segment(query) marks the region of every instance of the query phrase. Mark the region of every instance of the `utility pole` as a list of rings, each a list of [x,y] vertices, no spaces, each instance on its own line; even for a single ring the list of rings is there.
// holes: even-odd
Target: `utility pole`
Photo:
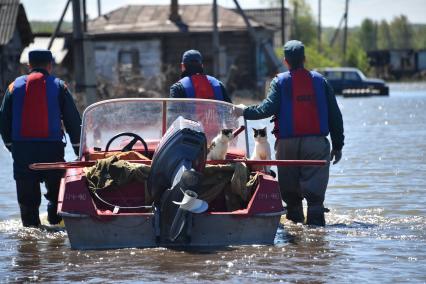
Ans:
[[[294,12],[293,21],[293,26],[294,32],[292,33],[292,37],[296,39],[299,39],[300,35],[299,35],[298,18],[298,2],[296,1],[295,0],[293,10],[294,8],[293,14]]]
[[[83,1],[82,5],[83,3],[83,25],[84,33],[88,32],[87,31],[87,17],[86,4],[86,0],[81,0]]]
[[[90,41],[85,41],[82,24],[81,17],[82,10],[80,0],[72,0],[73,12],[73,41],[74,49],[73,47],[74,67],[74,77],[76,84],[76,92],[85,95],[84,99],[86,106],[96,102],[96,80],[94,66],[94,58],[93,49]]]
[[[220,62],[219,58],[220,54],[220,44],[219,40],[218,23],[218,13],[217,0],[213,0],[213,8],[212,6],[213,12],[213,36],[212,40],[213,44],[213,71],[216,77],[217,76],[218,76],[220,72]]]
[[[100,17],[102,15],[101,10],[101,0],[97,0],[97,5],[98,13],[98,17]]]
[[[349,0],[346,0],[345,5],[345,22],[344,31],[343,48],[343,60],[345,66],[347,64],[346,59],[347,41],[347,37],[348,19],[348,12]]]
[[[286,27],[285,20],[285,0],[281,0],[281,33],[282,45],[284,45],[286,40],[286,36],[285,32]]]
[[[49,42],[47,49],[50,50],[53,44],[54,40],[57,36],[59,32],[65,15],[68,9],[69,5],[71,1],[72,0],[68,0],[62,13],[59,21],[56,26],[54,33],[52,34],[50,39]]]
[[[82,28],[81,17],[80,0],[72,0],[73,20],[73,42],[74,72],[74,77],[76,84],[76,92],[82,92],[84,83],[84,60],[83,37],[83,33]]]
[[[318,0],[318,33],[317,31],[318,37],[318,49],[320,53],[322,51],[321,42],[322,35],[321,18],[321,0]]]
[[[248,18],[241,7],[238,1],[239,0],[233,0],[236,6],[238,12],[242,17],[247,27],[247,29],[251,37],[255,42],[260,44],[261,48],[264,50],[267,57],[278,71],[281,72],[285,71],[285,68],[282,63],[277,57],[272,47],[272,45],[264,41],[261,41],[258,37],[255,30],[252,26]]]

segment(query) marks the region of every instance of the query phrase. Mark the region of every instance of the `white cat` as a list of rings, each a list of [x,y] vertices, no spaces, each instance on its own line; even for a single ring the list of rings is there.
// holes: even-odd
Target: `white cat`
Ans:
[[[254,138],[255,144],[254,149],[250,158],[252,160],[271,160],[271,151],[269,143],[267,139],[267,129],[266,127],[262,129],[257,129],[253,128],[254,134]],[[266,172],[271,173],[270,166],[260,166],[258,167],[252,167],[254,171],[255,170],[261,170]]]
[[[228,150],[229,143],[233,138],[232,129],[222,129],[220,133],[214,138],[213,139],[209,147],[209,152],[207,156],[207,160],[223,160],[226,158],[226,154]]]

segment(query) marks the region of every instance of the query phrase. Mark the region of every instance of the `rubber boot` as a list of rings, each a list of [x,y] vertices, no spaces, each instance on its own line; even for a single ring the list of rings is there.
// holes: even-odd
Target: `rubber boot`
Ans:
[[[323,205],[312,205],[310,207],[308,203],[307,218],[307,220],[306,224],[308,225],[321,226],[325,226],[325,218],[324,214],[326,210],[325,209]]]
[[[22,223],[24,227],[38,227],[41,223],[39,217],[39,212],[38,208],[31,208],[20,204],[20,210]]]
[[[286,217],[287,219],[292,221],[295,223],[303,223],[304,221],[304,215],[302,202],[299,203],[301,204],[288,204],[287,207],[287,212]]]
[[[60,217],[57,213],[57,204],[55,204],[51,202],[49,202],[47,206],[47,209],[48,217],[47,217],[49,224],[54,225],[58,224],[62,221],[62,217]]]

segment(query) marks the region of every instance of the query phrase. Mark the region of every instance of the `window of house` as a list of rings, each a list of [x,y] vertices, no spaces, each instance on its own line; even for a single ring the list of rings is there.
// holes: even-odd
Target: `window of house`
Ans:
[[[118,69],[120,76],[135,75],[139,75],[140,71],[139,58],[139,51],[137,50],[121,50],[118,55]]]

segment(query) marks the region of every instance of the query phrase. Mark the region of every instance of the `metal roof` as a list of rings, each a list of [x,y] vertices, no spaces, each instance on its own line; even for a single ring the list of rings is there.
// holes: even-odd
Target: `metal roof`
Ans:
[[[8,44],[13,37],[15,29],[18,28],[21,38],[22,42],[24,46],[28,45],[33,39],[33,37],[30,26],[25,13],[24,7],[20,4],[19,0],[0,0],[0,46]]]
[[[68,50],[65,46],[65,38],[63,37],[56,37],[50,50],[52,53],[54,60],[56,64],[61,64],[63,60],[68,52]],[[20,59],[20,63],[24,64],[28,64],[28,55],[29,51],[35,49],[42,48],[46,49],[48,46],[50,39],[49,37],[35,37],[33,43],[32,43],[22,51]]]
[[[115,10],[95,19],[89,23],[89,33],[96,34],[133,33],[172,33],[181,31],[182,25],[179,25],[169,20],[170,10],[170,5],[130,5]],[[179,14],[188,32],[211,32],[213,27],[212,20],[212,5],[179,5]],[[246,26],[242,17],[235,11],[218,6],[218,25],[219,31],[225,31],[246,30]],[[254,27],[263,27],[257,21],[249,20]]]
[[[357,71],[361,71],[357,68],[351,67],[328,67],[324,68],[319,68],[320,70],[325,71],[331,71],[342,72]]]
[[[265,24],[271,27],[276,29],[280,29],[282,28],[281,17],[281,8],[263,8],[261,9],[245,9],[244,11],[247,16],[257,21],[258,22]],[[285,8],[285,22],[287,26],[291,23],[290,14],[288,8]]]

